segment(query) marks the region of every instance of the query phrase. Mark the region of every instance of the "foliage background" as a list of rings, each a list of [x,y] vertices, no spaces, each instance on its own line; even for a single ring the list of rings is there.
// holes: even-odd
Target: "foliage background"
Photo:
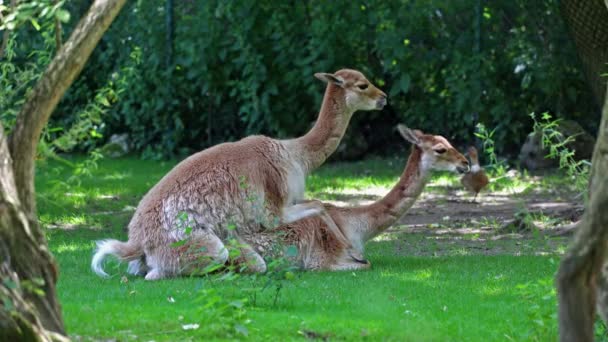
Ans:
[[[560,16],[557,0],[527,1],[523,0],[381,1],[350,2],[342,1],[175,1],[172,30],[167,29],[167,0],[139,0],[128,4],[99,44],[83,73],[69,90],[52,119],[47,137],[56,138],[76,126],[87,135],[79,144],[62,148],[86,150],[103,143],[114,133],[129,133],[135,150],[144,157],[157,159],[180,157],[214,144],[257,133],[286,137],[302,134],[315,120],[325,87],[311,75],[319,71],[332,72],[344,67],[359,69],[389,94],[389,106],[380,112],[366,112],[355,115],[338,157],[359,158],[366,153],[388,153],[402,142],[391,134],[395,123],[402,122],[412,127],[445,135],[460,144],[473,143],[475,126],[478,122],[495,129],[496,150],[502,154],[514,154],[532,127],[529,112],[550,112],[554,117],[573,119],[594,133],[599,111],[583,78],[575,50]],[[21,71],[40,69],[49,60],[42,52],[52,51],[52,25],[48,25],[46,36],[27,26],[15,31],[12,63]],[[63,27],[66,35],[88,7],[90,1],[74,0],[63,5],[73,15]],[[5,120],[16,103],[0,100],[0,112]]]

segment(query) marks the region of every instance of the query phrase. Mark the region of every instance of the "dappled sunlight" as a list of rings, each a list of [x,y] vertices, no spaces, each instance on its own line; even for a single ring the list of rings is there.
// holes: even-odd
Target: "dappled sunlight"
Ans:
[[[509,291],[505,291],[504,287],[495,285],[484,285],[482,286],[481,286],[478,292],[480,295],[487,296],[497,296],[505,294],[505,292]]]
[[[359,189],[351,188],[340,190],[329,190],[320,193],[321,197],[325,199],[324,201],[338,206],[367,205],[381,198],[389,192],[391,188],[381,187],[368,187],[364,189]]]
[[[88,217],[84,215],[73,215],[71,216],[52,217],[48,216],[41,216],[40,220],[45,228],[50,229],[56,229],[71,230],[79,228],[85,228],[98,229],[100,228],[99,223],[95,222]]]
[[[395,235],[397,234],[389,234],[383,233],[370,240],[370,242],[379,242],[394,241],[398,239],[399,238]]]
[[[83,243],[67,243],[63,243],[58,245],[53,248],[53,253],[55,254],[59,254],[71,252],[87,251],[91,250],[91,244]]]
[[[103,180],[107,180],[116,181],[128,179],[133,177],[133,174],[130,172],[115,172],[113,173],[104,175],[102,178]]]
[[[457,186],[458,182],[458,181],[455,175],[444,173],[432,178],[427,184],[427,187],[450,187]]]
[[[65,196],[70,197],[83,198],[87,196],[88,195],[83,192],[69,192],[65,193]]]
[[[101,199],[114,200],[118,200],[119,198],[119,196],[115,194],[101,194],[94,197],[97,199]]]
[[[424,269],[422,270],[418,270],[414,271],[412,275],[412,279],[421,281],[423,280],[427,280],[433,277],[433,272],[429,269]]]

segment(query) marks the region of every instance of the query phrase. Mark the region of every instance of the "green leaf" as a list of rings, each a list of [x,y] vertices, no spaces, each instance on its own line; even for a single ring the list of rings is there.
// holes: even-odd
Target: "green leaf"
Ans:
[[[111,105],[107,98],[104,96],[100,96],[98,99],[101,104],[107,107],[110,107]]]
[[[4,281],[3,279],[3,283],[7,288],[12,289],[16,289],[18,287],[16,283],[13,281],[9,279],[5,279]]]
[[[41,27],[40,26],[36,20],[32,18],[33,19],[30,19],[31,24],[32,24],[37,31],[39,31]]]
[[[60,21],[64,23],[67,23],[70,19],[70,14],[67,10],[63,9],[58,9],[55,14],[56,18]]]
[[[244,304],[242,301],[238,300],[234,301],[233,301],[229,303],[229,305],[239,309],[243,308]]]
[[[3,301],[4,309],[9,312],[14,310],[15,307],[14,306],[13,302],[8,298],[3,298]]]
[[[181,240],[177,241],[171,244],[170,247],[174,247],[172,248],[179,247],[185,245],[186,241],[187,240]]]
[[[245,336],[248,336],[248,329],[244,326],[240,324],[236,324],[234,327],[237,332]]]
[[[405,94],[408,93],[410,87],[411,79],[409,75],[407,74],[403,74],[399,82],[400,87],[401,91]]]
[[[288,257],[296,257],[298,253],[297,247],[295,245],[291,245],[286,248],[285,255]]]

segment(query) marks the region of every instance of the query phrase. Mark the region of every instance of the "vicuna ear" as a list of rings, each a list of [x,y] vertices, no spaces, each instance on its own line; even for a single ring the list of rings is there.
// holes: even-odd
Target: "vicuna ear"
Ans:
[[[315,73],[314,76],[319,79],[328,83],[332,83],[341,86],[344,84],[344,80],[342,77],[334,75],[335,74],[325,73]]]
[[[415,145],[419,145],[420,141],[418,137],[423,132],[421,132],[417,130],[412,130],[405,126],[406,125],[399,124],[398,126],[397,124],[397,129],[404,139]]]

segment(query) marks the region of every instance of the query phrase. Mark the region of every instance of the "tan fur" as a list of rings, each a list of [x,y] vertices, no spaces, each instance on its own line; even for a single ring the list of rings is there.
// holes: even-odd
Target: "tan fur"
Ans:
[[[369,205],[343,208],[324,203],[324,211],[321,215],[302,219],[279,227],[270,232],[265,232],[266,241],[257,240],[257,244],[264,244],[263,249],[271,242],[277,240],[286,245],[295,245],[298,249],[297,263],[304,269],[319,270],[344,270],[368,268],[370,264],[363,259],[365,242],[380,234],[402,216],[413,204],[422,191],[426,182],[426,176],[430,171],[439,169],[463,172],[467,172],[469,168],[467,159],[460,153],[443,137],[423,134],[419,131],[412,131],[402,126],[399,130],[406,130],[405,137],[415,144],[399,181],[388,194],[378,201]],[[346,236],[348,243],[344,244],[330,231],[333,224]]]
[[[303,199],[305,176],[323,163],[330,154],[334,152],[343,136],[353,113],[358,110],[381,109],[386,103],[386,95],[370,83],[360,72],[353,70],[341,70],[333,74],[314,74],[318,78],[329,82],[316,125],[304,137],[288,140],[278,140],[262,136],[251,136],[236,142],[224,143],[194,154],[180,163],[156,184],[142,199],[129,225],[129,245],[136,246],[144,257],[131,263],[130,270],[135,273],[146,274],[146,279],[157,279],[191,273],[183,251],[170,247],[173,243],[187,238],[191,245],[207,245],[206,255],[212,260],[219,262],[225,261],[225,248],[223,242],[229,237],[238,237],[242,235],[254,235],[265,229],[275,226],[277,221],[288,222],[285,218],[298,218],[320,212],[313,209],[303,213],[299,207],[288,209]],[[247,245],[243,243],[242,254],[250,263],[252,271],[264,271],[266,266],[262,258]],[[99,274],[105,275],[98,264],[91,267]],[[112,248],[108,245],[104,254],[112,254]],[[99,250],[95,260],[102,262]],[[186,234],[186,227],[192,227],[191,234]],[[183,212],[188,220],[178,219]]]

